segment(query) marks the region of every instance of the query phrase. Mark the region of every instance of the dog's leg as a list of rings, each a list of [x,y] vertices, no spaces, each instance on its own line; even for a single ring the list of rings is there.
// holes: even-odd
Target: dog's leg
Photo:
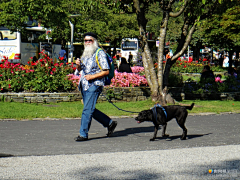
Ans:
[[[159,126],[160,125],[155,125],[154,135],[152,139],[150,139],[150,141],[154,141],[156,139],[157,133]]]
[[[181,140],[186,140],[187,133],[187,129],[184,124],[185,124],[186,118],[182,118],[184,119],[177,120],[178,125],[182,128],[183,132],[182,137],[181,135]]]
[[[162,126],[163,127],[162,136],[163,137],[169,137],[169,134],[164,133],[166,132],[167,123]]]
[[[187,133],[187,129],[185,128],[183,131],[183,133],[181,137],[181,140],[186,140]],[[185,127],[185,126],[184,125],[184,127]]]

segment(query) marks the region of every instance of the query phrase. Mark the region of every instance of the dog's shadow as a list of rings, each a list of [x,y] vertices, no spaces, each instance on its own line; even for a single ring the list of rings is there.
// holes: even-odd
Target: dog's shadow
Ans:
[[[161,140],[166,139],[164,140],[172,141],[180,138],[181,137],[181,133],[180,135],[171,136],[167,137],[158,137],[154,140]],[[213,134],[212,133],[209,133],[205,134],[188,134],[186,140],[188,140],[201,137],[209,135]]]
[[[123,130],[117,131],[116,131],[110,136],[113,137],[120,137],[132,135],[139,136],[141,136],[137,134],[146,133],[153,133],[148,137],[151,138],[154,132],[154,126],[150,126],[148,127],[141,127],[127,128]],[[161,137],[161,133],[162,127],[159,127],[158,134],[160,135],[155,139],[157,140],[161,140],[165,139],[169,141],[174,141],[172,140],[179,139],[181,136],[181,134],[174,136],[165,137]],[[209,133],[207,134],[192,134],[187,135],[187,140],[190,139],[198,138],[204,136],[212,134],[213,133]],[[96,137],[90,139],[94,140],[92,139],[98,139],[107,138],[106,136],[102,137]]]

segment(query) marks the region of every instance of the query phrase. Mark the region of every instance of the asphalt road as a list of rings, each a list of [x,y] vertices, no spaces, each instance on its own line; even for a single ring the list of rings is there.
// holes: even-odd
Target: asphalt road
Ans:
[[[158,138],[153,142],[148,140],[153,136],[154,127],[152,123],[146,122],[139,124],[132,118],[117,118],[118,124],[112,137],[106,137],[107,129],[104,128],[93,119],[89,135],[89,140],[84,142],[75,142],[74,139],[78,134],[80,124],[80,120],[43,120],[21,121],[12,121],[0,120],[0,165],[0,179],[203,179],[240,179],[240,114],[222,114],[220,115],[189,115],[187,119],[186,126],[188,130],[188,139],[183,141],[179,139],[182,131],[178,126],[175,120],[169,121],[166,133],[171,135],[169,138],[161,138],[161,129],[159,129]],[[209,168],[215,170],[214,173],[208,173]]]

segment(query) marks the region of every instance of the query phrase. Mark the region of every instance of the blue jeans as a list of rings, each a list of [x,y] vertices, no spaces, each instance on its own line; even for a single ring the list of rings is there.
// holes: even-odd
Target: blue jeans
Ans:
[[[103,89],[103,88],[104,87],[95,85],[89,88],[85,92],[80,85],[80,89],[82,94],[84,106],[81,119],[80,136],[83,137],[88,137],[88,132],[90,128],[92,119],[93,118],[103,125],[104,127],[108,127],[112,122],[112,120],[106,115],[100,111],[95,108],[95,107],[97,100]]]

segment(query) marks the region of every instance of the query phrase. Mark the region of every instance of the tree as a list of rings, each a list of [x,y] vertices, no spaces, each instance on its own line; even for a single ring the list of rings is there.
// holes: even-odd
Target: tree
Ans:
[[[41,0],[37,1],[27,0],[2,0],[0,4],[0,14],[1,18],[0,21],[0,26],[5,26],[9,28],[11,30],[15,30],[24,31],[25,27],[27,26],[27,22],[31,19],[35,20],[42,24],[46,27],[58,26],[62,25],[57,23],[61,21],[61,19],[63,19],[67,17],[67,16],[66,12],[61,8],[62,4],[60,4],[64,1],[52,0]],[[36,22],[33,22],[33,25],[37,25]]]
[[[144,66],[146,78],[151,89],[153,101],[160,101],[161,104],[165,104],[167,91],[168,78],[171,66],[175,63],[178,57],[182,55],[188,46],[190,42],[195,29],[199,22],[206,18],[211,16],[216,8],[224,0],[201,0],[203,1],[195,0],[162,0],[158,1],[154,0],[133,0],[133,4],[128,4],[128,2],[123,0],[119,1],[112,0],[118,8],[119,9],[123,7],[127,4],[133,6],[133,10],[137,15],[137,19],[139,28],[141,44],[142,54],[142,58]],[[159,7],[162,11],[161,15],[162,15],[159,31],[159,39],[158,60],[158,64],[157,75],[155,72],[153,62],[150,51],[147,39],[146,32],[147,32],[146,27],[148,22],[146,17],[146,13],[148,12],[149,8],[154,3],[155,7]],[[181,14],[183,17],[183,23],[181,29],[181,34],[178,40],[178,44],[175,52],[172,58],[167,60],[165,67],[162,66],[164,57],[164,50],[170,18],[178,18]],[[109,4],[109,0],[104,1]],[[128,12],[125,8],[125,12],[129,13]]]
[[[107,41],[111,43],[112,46],[116,48],[120,46],[120,42],[123,37],[134,37],[138,36],[138,28],[135,14],[128,15],[119,13],[120,14],[113,13],[113,11],[109,9],[104,5],[100,3],[99,4],[99,5],[92,8],[88,13],[81,17],[82,20],[76,19],[76,30],[78,33],[91,31],[96,33],[99,37],[99,41],[103,42]]]
[[[107,7],[99,1],[89,0],[40,0],[36,1],[30,0],[2,0],[0,3],[0,26],[5,26],[12,30],[19,30],[23,33],[26,26],[29,26],[25,23],[30,19],[34,19],[44,27],[53,29],[50,36],[54,39],[52,40],[57,40],[61,39],[63,45],[70,40],[70,33],[69,20],[75,25],[74,33],[75,41],[81,40],[81,35],[85,32],[92,31],[99,35],[99,40],[103,42],[106,40],[110,40],[115,46],[119,45],[120,39],[124,36],[133,37],[137,36],[138,29],[135,14],[130,15],[124,14],[113,14],[111,10],[107,9]],[[75,17],[70,19],[70,15],[79,14]],[[38,25],[34,21],[32,25]]]
[[[234,0],[231,2],[226,3],[228,4],[222,4],[219,8],[217,12],[210,18],[205,21],[201,23],[202,29],[202,37],[204,37],[204,41],[215,48],[224,49],[229,52],[229,67],[232,67],[232,56],[234,51],[236,51],[238,55],[239,54],[240,46],[240,33],[239,35],[240,27],[240,5],[239,7],[240,1],[238,0]]]
[[[75,14],[80,14],[84,17],[87,12],[91,11],[92,7],[98,6],[96,1],[83,0],[79,1],[67,0],[40,0],[36,1],[30,0],[2,0],[0,4],[0,15],[1,17],[0,22],[0,26],[4,26],[9,28],[9,29],[14,31],[17,30],[24,32],[25,27],[28,26],[26,22],[30,19],[36,20],[41,26],[52,29],[52,34],[49,36],[53,36],[54,40],[61,39],[65,42],[70,39],[70,34],[69,21],[70,15]],[[79,16],[80,24],[83,20]],[[36,26],[36,22],[33,22],[32,26]]]

